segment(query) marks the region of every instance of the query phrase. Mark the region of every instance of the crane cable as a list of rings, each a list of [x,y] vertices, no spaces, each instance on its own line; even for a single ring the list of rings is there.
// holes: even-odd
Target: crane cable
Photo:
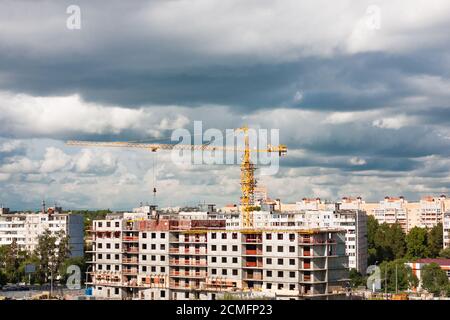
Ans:
[[[154,154],[153,157],[153,201],[154,206],[156,203],[156,191],[157,193],[156,184],[156,174],[157,156],[157,151],[153,151],[152,153]]]

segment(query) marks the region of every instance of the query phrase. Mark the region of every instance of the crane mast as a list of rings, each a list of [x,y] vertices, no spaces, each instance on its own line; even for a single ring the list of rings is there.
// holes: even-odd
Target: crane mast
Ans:
[[[287,154],[287,145],[269,146],[265,149],[250,149],[250,145],[248,131],[250,130],[245,126],[235,130],[244,132],[244,148],[234,148],[217,146],[203,145],[169,144],[156,144],[125,142],[111,142],[89,141],[72,140],[65,142],[68,146],[109,147],[140,148],[155,152],[161,150],[174,150],[176,149],[193,151],[198,150],[206,150],[210,151],[221,150],[236,151],[243,152],[243,155],[240,167],[241,172],[240,175],[241,195],[240,200],[242,225],[243,229],[253,229],[254,192],[256,186],[255,171],[256,167],[251,161],[251,152],[261,153],[262,152],[276,152],[280,156]]]

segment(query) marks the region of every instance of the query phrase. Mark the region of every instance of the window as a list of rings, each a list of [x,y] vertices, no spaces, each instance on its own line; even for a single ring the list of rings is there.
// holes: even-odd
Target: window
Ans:
[[[188,299],[189,297],[189,292],[186,292],[185,294],[185,298]]]
[[[295,251],[295,246],[289,246],[289,252],[294,253]]]
[[[272,277],[272,271],[267,271],[266,274],[267,277]]]
[[[278,252],[283,252],[283,246],[278,246],[277,249]]]
[[[119,255],[117,253],[115,256],[115,260],[119,260]]]
[[[222,247],[222,251],[227,251],[227,246],[226,245],[222,245],[221,249]]]
[[[98,247],[99,249],[102,248],[102,243],[98,243]]]
[[[102,227],[102,222],[98,222],[98,227],[102,228],[100,227]]]
[[[272,287],[272,284],[271,283],[267,283],[266,286],[266,287],[269,291]]]
[[[295,289],[295,285],[294,284],[290,284],[289,286],[289,290],[294,291]]]
[[[232,233],[232,239],[238,239],[238,234],[236,233]]]
[[[266,261],[267,264],[272,264],[272,259],[271,258],[267,258]]]
[[[291,272],[293,271],[289,272],[289,277],[291,278],[295,278],[295,272]]]
[[[160,261],[165,261],[165,256],[163,255],[160,256]]]
[[[142,249],[145,249],[143,250],[147,249],[147,244],[142,244]]]
[[[211,251],[216,251],[217,249],[216,245],[212,245],[211,247]]]
[[[160,246],[160,250],[165,250],[165,244],[161,244]]]
[[[294,241],[295,239],[295,234],[289,234],[289,239],[290,241]]]
[[[118,295],[119,293],[119,288],[115,288],[114,291],[115,295]]]
[[[147,271],[147,267],[146,266],[142,266],[142,271],[145,272]]]
[[[120,223],[119,222],[115,222],[115,226],[117,229],[120,225]]]
[[[106,225],[106,227],[109,227],[107,228],[111,227],[111,223],[109,222],[107,222]]]
[[[115,265],[115,271],[119,271],[119,265]]]
[[[156,267],[155,266],[151,266],[151,272],[156,272]]]
[[[147,237],[147,233],[142,233],[142,238],[146,239]]]
[[[142,255],[142,260],[145,261],[147,260],[147,255]]]
[[[237,252],[238,250],[238,246],[237,245],[233,245],[232,247],[232,251]]]
[[[107,243],[106,246],[107,249],[110,249],[111,248],[111,244],[109,243]]]
[[[211,239],[216,239],[217,237],[217,233],[213,232],[215,233],[211,233]]]
[[[154,239],[156,238],[156,233],[151,233],[151,238]]]
[[[227,239],[227,234],[226,233],[222,233],[221,238],[223,239]]]
[[[212,269],[211,271],[213,275],[216,275],[217,271],[216,269]]]
[[[222,269],[222,275],[227,275],[227,269]]]
[[[217,261],[217,257],[212,257],[211,260],[212,263],[216,263]]]
[[[232,259],[232,263],[238,263],[238,258],[237,257],[233,257]]]
[[[115,244],[115,249],[119,249],[120,248],[120,244],[118,243]]]
[[[109,254],[107,254],[106,257],[107,260],[110,260],[111,259],[111,255]]]
[[[235,276],[239,275],[238,274],[238,270],[237,269],[233,269],[232,271],[232,275]]]
[[[283,288],[283,284],[278,284],[278,290],[282,290]]]
[[[283,234],[281,233],[279,233],[277,237],[279,241],[280,240],[283,240]]]
[[[165,296],[165,291],[161,291],[161,297],[164,298]]]
[[[151,261],[156,261],[156,256],[154,255],[151,256]]]
[[[156,248],[156,244],[151,244],[151,250],[155,250]]]
[[[272,252],[272,246],[266,246],[266,251],[268,252]]]
[[[161,233],[160,236],[161,239],[165,239],[165,233]]]
[[[165,267],[161,267],[161,269],[160,267],[161,273],[165,273]]]
[[[282,271],[278,271],[278,276],[279,278],[283,278],[284,276],[284,272]]]
[[[266,240],[271,240],[272,238],[272,234],[268,233],[267,235],[266,233]]]
[[[283,265],[283,259],[278,259],[278,265]]]
[[[227,258],[226,257],[222,257],[222,263],[227,263]]]
[[[289,259],[289,265],[295,265],[295,259]]]

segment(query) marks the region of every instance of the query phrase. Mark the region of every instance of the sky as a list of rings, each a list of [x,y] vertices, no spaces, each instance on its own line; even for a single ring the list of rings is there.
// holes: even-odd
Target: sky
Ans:
[[[232,129],[247,124],[250,128],[279,129],[279,142],[288,145],[288,155],[281,159],[278,174],[268,176],[257,175],[258,183],[267,187],[271,197],[292,203],[308,196],[336,200],[344,196],[361,196],[367,201],[378,201],[387,195],[416,200],[425,195],[449,194],[450,184],[450,2],[446,0],[337,0],[333,1],[267,0],[217,0],[91,1],[0,0],[0,203],[15,210],[38,208],[42,199],[69,209],[103,208],[129,209],[145,202],[166,206],[194,205],[205,202],[221,205],[240,201],[239,165],[177,164],[171,160],[170,152],[151,153],[145,150],[98,148],[75,148],[64,145],[66,140],[133,141],[163,141],[179,128],[192,129],[194,121],[202,121],[204,129]],[[80,10],[79,28],[73,27],[74,12],[66,9],[75,4]],[[157,199],[151,194],[156,183]]]

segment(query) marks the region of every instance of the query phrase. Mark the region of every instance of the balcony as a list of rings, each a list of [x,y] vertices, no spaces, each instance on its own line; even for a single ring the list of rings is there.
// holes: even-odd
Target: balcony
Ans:
[[[198,261],[174,259],[170,259],[169,262],[170,265],[185,266],[205,266],[206,268],[207,264],[206,261]]]
[[[252,275],[248,274],[250,275],[245,275],[244,278],[244,280],[258,280],[262,281],[262,275],[260,274],[254,274]]]
[[[122,261],[123,264],[137,264],[139,263],[138,259],[134,258],[123,258]]]
[[[122,239],[124,242],[137,242],[139,241],[139,237],[137,236],[123,236]]]
[[[192,290],[196,290],[200,289],[200,285],[192,284],[182,284],[170,281],[169,288],[172,289],[177,289]]]
[[[258,238],[260,237],[256,238],[245,238],[243,242],[246,243],[262,243],[262,238]]]
[[[247,249],[246,251],[245,249],[244,255],[262,255],[263,251],[262,253],[262,250],[255,250],[257,249],[250,250],[252,249]]]
[[[261,262],[252,261],[248,261],[245,263],[245,267],[250,268],[258,268],[263,267],[263,263]]]
[[[136,275],[138,274],[138,270],[136,269],[123,269],[122,272],[123,275]]]
[[[195,278],[204,278],[208,275],[204,272],[189,272],[171,271],[169,276],[176,277]]]
[[[129,248],[125,248],[123,249],[125,253],[139,253],[139,248],[137,247],[127,247]]]

